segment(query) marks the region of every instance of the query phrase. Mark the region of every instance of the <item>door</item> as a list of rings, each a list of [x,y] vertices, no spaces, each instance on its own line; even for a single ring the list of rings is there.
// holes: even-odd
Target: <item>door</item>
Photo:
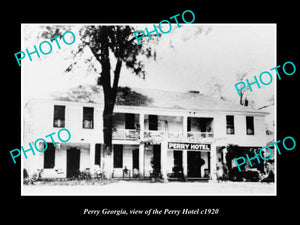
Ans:
[[[132,151],[132,155],[133,159],[132,161],[133,163],[132,168],[135,169],[139,169],[139,149],[135,149]]]
[[[67,150],[67,178],[69,178],[77,175],[78,170],[79,172],[80,164],[80,149],[78,148],[71,148]]]
[[[153,157],[152,166],[154,171],[160,173],[161,167],[161,146],[159,145],[153,145]]]
[[[199,151],[188,151],[187,155],[188,173],[188,177],[201,177],[201,167],[203,164],[204,159],[201,159],[201,152]]]
[[[55,148],[53,144],[54,143],[47,143],[48,147],[46,151],[44,153],[44,166],[45,170],[47,168],[54,168],[55,164]]]
[[[174,163],[173,171],[174,177],[178,178],[182,178],[183,177],[183,173],[182,158],[183,152],[181,151],[173,151]]]

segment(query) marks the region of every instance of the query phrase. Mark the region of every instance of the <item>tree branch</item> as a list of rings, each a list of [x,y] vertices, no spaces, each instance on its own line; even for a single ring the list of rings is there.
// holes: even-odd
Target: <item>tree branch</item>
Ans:
[[[274,103],[271,103],[271,104],[263,106],[257,109],[260,110],[266,108],[270,106],[274,105]]]
[[[118,59],[116,65],[114,73],[114,79],[112,89],[112,100],[115,102],[116,97],[118,89],[118,85],[119,81],[121,68],[122,64],[122,60],[120,59]]]
[[[134,42],[134,38],[135,40],[136,38],[135,36],[131,38],[128,42],[131,43],[133,40]],[[137,37],[138,38],[142,36],[143,35],[138,35]]]

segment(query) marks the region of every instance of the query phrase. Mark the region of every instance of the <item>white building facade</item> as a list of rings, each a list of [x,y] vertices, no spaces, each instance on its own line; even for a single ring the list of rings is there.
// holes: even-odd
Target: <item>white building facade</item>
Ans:
[[[227,107],[213,103],[214,107],[204,106],[206,102],[201,101],[202,96],[192,98],[195,94],[184,96],[198,106],[184,107],[179,104],[183,99],[178,98],[178,104],[172,108],[167,105],[158,105],[136,106],[116,105],[114,111],[113,142],[112,162],[114,178],[149,178],[153,172],[153,163],[159,170],[163,178],[171,179],[176,178],[191,179],[195,178],[216,180],[217,165],[226,161],[226,145],[232,144],[248,148],[258,148],[266,145],[265,117],[267,113],[241,106],[232,107],[229,103]],[[27,154],[29,159],[23,158],[23,166],[30,173],[38,169],[51,169],[55,168],[61,171],[56,177],[67,178],[74,176],[75,171],[88,169],[92,175],[96,168],[102,168],[103,146],[103,121],[102,117],[103,107],[101,103],[78,102],[54,100],[31,100],[26,105],[24,110],[23,145],[24,149],[30,148],[28,144],[53,132],[57,133],[62,128],[67,128],[71,134],[71,139],[66,143],[59,143],[58,139],[55,140],[56,146],[54,147],[50,139],[46,139],[49,148],[44,152],[38,152],[34,155]],[[129,171],[124,175],[125,168]]]

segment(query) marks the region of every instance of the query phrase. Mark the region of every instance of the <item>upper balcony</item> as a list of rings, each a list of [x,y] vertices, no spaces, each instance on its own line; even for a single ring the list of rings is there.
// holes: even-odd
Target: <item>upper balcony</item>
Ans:
[[[128,140],[135,141],[139,139],[140,137],[140,132],[138,130],[134,129],[114,129],[112,134],[112,138],[115,140]]]
[[[152,131],[147,130],[149,131],[144,131],[144,138],[147,139],[151,139],[156,140],[158,141],[164,139],[162,138],[166,138],[174,140],[182,140],[182,139],[184,136],[183,132],[170,132],[158,130],[150,130]]]
[[[188,139],[193,140],[197,140],[205,138],[212,138],[214,137],[213,126],[213,118],[205,117],[188,117],[187,126],[187,135]]]
[[[214,136],[214,132],[187,132],[187,137],[190,138],[200,139],[201,138],[213,138]]]
[[[162,138],[167,138],[175,140],[179,140],[183,138],[184,137],[184,133],[183,124],[184,117],[180,116],[174,116],[152,115],[145,115],[144,124],[145,124],[144,137],[147,140],[154,140],[158,141],[164,139]]]
[[[139,114],[125,113],[114,113],[113,118],[113,129],[112,138],[115,140],[133,140],[131,141],[138,140],[140,137],[140,133]]]
[[[208,118],[188,117],[186,122],[183,120],[187,117],[179,116],[173,116],[151,115],[144,115],[144,118],[140,118],[141,115],[137,114],[121,113],[114,113],[113,140],[127,140],[136,141],[142,139],[158,142],[166,138],[173,140],[182,140],[187,138],[194,141],[205,138],[214,138],[213,125],[213,118]],[[144,123],[141,130],[140,122],[143,121]]]

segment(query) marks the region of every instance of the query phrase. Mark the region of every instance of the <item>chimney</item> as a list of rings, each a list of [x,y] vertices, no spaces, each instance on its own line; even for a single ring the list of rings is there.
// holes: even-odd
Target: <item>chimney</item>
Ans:
[[[245,98],[244,104],[247,108],[248,105],[248,101],[247,98]]]

